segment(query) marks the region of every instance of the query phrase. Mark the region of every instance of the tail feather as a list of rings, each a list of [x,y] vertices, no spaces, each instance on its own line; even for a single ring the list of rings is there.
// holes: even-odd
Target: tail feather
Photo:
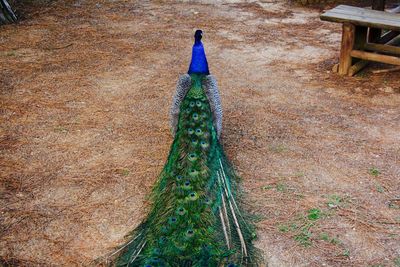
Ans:
[[[205,76],[191,75],[191,89],[180,88],[181,92],[187,92],[184,97],[180,96],[174,105],[175,116],[174,125],[175,138],[170,151],[168,159],[151,195],[152,206],[151,211],[145,221],[131,234],[131,240],[117,251],[118,257],[116,261],[116,266],[186,267],[259,266],[258,253],[250,241],[255,237],[254,230],[247,217],[242,211],[240,203],[235,199],[239,197],[238,178],[226,157],[219,141],[219,134],[216,129],[215,117],[202,85]],[[176,106],[179,106],[179,113],[176,112]],[[188,85],[187,76],[184,80]]]
[[[241,254],[243,254],[244,257],[247,257],[247,251],[246,246],[239,223],[238,224],[237,218],[230,199],[226,195],[222,195],[221,197],[222,199],[222,203],[225,203],[225,198],[226,198],[228,203],[229,209],[229,211],[231,215],[233,223],[235,227],[236,233],[238,236],[240,240]],[[218,172],[219,181],[221,181],[220,173]],[[226,212],[226,216],[229,217],[228,214],[228,212]],[[228,250],[230,248],[229,244],[228,246]],[[227,223],[229,223],[229,220],[227,220]],[[226,218],[223,218],[223,222],[225,219]]]

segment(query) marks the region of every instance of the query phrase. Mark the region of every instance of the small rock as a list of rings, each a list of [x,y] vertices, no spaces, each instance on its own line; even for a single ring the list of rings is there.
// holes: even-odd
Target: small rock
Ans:
[[[384,88],[383,91],[387,93],[393,93],[394,91],[394,89],[392,87],[388,86]]]

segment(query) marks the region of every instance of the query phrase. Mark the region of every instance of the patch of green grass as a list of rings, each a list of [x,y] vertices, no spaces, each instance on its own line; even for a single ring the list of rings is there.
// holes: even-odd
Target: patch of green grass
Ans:
[[[301,178],[305,176],[306,175],[302,172],[298,172],[293,175],[297,178]]]
[[[321,218],[322,214],[321,210],[317,208],[313,208],[313,209],[308,210],[308,214],[307,217],[308,219],[313,221],[317,220]]]
[[[296,235],[295,235],[294,239],[302,245],[306,247],[311,246],[312,243],[310,239],[312,235],[311,232],[307,231],[303,231]]]
[[[331,239],[330,242],[331,243],[336,245],[341,243],[341,241],[336,237],[335,239],[335,237]]]
[[[269,148],[270,150],[271,151],[275,153],[283,153],[289,150],[287,146],[283,144],[279,144],[275,145],[271,145]]]
[[[396,257],[393,261],[396,267],[400,267],[400,257]]]
[[[5,56],[15,56],[18,54],[14,51],[13,50],[5,52]]]
[[[60,125],[60,126],[55,127],[54,130],[56,132],[64,133],[68,133],[68,129]]]
[[[376,184],[375,186],[377,191],[380,193],[383,193],[385,191],[383,187],[379,184]]]
[[[338,245],[336,244],[341,244],[341,242],[337,237],[333,237],[329,236],[329,234],[323,232],[323,234],[322,232],[319,236],[319,238],[322,240],[330,243],[333,244]]]
[[[375,167],[373,167],[369,169],[369,174],[376,177],[381,174],[381,171],[377,168]]]
[[[295,223],[291,223],[290,226],[290,230],[293,231],[297,230],[298,229],[298,225]]]
[[[120,175],[127,176],[130,174],[130,170],[128,169],[119,169],[118,172]]]
[[[313,230],[316,225],[321,224],[320,220],[326,217],[326,212],[318,208],[312,208],[303,213],[295,215],[289,222],[282,224],[278,225],[278,230],[283,233],[291,232],[294,239],[296,241],[301,245],[307,247],[312,245],[314,232],[313,234]],[[320,233],[318,238],[331,243],[338,244],[341,242],[336,238],[332,238],[326,233]]]
[[[400,209],[400,205],[395,203],[394,201],[390,201],[388,205],[389,208],[394,209]]]
[[[263,186],[262,189],[265,190],[269,190],[273,188],[273,186],[271,185],[265,185],[267,186]]]
[[[346,257],[350,257],[350,253],[349,249],[345,249],[342,254],[342,255]]]
[[[327,204],[329,208],[336,208],[340,206],[343,202],[343,198],[337,195],[332,195],[328,197],[328,201]]]
[[[279,225],[278,227],[279,231],[284,232],[289,232],[289,227],[286,225]]]
[[[276,190],[279,192],[283,192],[287,191],[287,187],[286,185],[282,183],[278,183],[277,185],[276,183]]]
[[[324,233],[321,233],[319,237],[320,237],[320,239],[328,242],[330,240],[330,236],[326,233],[322,232]]]

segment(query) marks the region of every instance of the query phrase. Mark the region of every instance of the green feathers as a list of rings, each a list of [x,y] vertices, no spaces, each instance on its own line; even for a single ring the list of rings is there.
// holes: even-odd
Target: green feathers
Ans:
[[[257,266],[257,261],[251,241],[255,235],[253,229],[248,223],[235,200],[234,195],[237,190],[237,180],[233,170],[226,159],[213,124],[213,116],[208,99],[203,89],[202,81],[206,75],[191,74],[191,86],[180,105],[179,117],[174,141],[172,145],[168,159],[151,195],[152,209],[146,220],[132,233],[131,241],[124,246],[116,262],[116,266],[157,266],[186,267],[197,266],[201,267],[212,266]]]

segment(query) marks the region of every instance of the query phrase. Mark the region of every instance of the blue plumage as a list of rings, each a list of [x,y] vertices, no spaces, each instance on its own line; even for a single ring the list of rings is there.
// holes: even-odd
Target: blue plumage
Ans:
[[[203,45],[201,41],[202,35],[202,31],[198,29],[195,33],[195,42],[192,49],[192,57],[190,65],[188,72],[188,74],[204,74],[209,75],[209,70],[207,61]]]

